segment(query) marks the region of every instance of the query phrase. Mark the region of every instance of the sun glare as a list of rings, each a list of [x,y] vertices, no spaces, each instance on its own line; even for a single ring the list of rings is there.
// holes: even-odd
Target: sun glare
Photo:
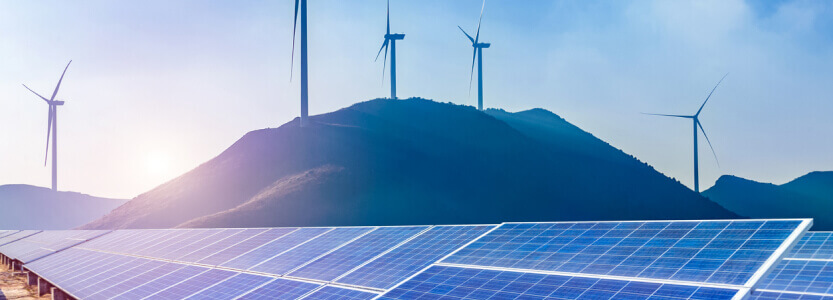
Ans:
[[[167,176],[170,171],[170,161],[169,156],[161,152],[155,151],[147,154],[146,163],[146,168],[149,175],[156,177]]]

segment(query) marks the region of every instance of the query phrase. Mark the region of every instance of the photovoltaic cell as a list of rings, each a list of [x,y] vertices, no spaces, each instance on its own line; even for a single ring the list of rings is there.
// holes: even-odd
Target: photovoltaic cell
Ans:
[[[426,226],[413,226],[411,227],[381,227],[355,240],[332,252],[325,255],[297,270],[289,274],[291,276],[330,281],[370,260],[378,255],[426,229]]]
[[[342,283],[384,289],[390,288],[466,244],[494,227],[494,225],[486,226],[436,226],[362,267],[335,281]]]
[[[267,260],[278,254],[282,253],[333,229],[331,228],[300,228],[300,229],[274,240],[255,249],[245,253],[227,262],[220,265],[224,267],[246,270]]]
[[[337,228],[283,253],[256,266],[250,269],[254,271],[272,274],[283,275],[292,270],[310,261],[327,252],[332,250],[373,229],[368,227],[344,227]]]
[[[833,232],[807,232],[793,248],[788,254],[787,257],[793,258],[816,259],[833,259]]]
[[[757,288],[762,289],[795,292],[805,292],[812,293],[829,294],[833,295],[833,261],[782,260],[760,283]]]
[[[267,231],[269,229],[246,229],[244,230],[239,230],[229,231],[230,235],[222,239],[215,240],[215,242],[200,249],[194,251],[182,257],[176,259],[180,261],[191,262],[196,262],[227,248]]]
[[[111,287],[140,274],[152,269],[154,269],[165,264],[165,263],[158,261],[143,259],[139,259],[139,264],[135,265],[130,268],[121,268],[115,272],[112,276],[89,285],[76,291],[74,294],[75,295],[82,299],[88,299],[93,295],[100,292],[104,289]]]
[[[171,258],[175,256],[183,255],[188,253],[182,253],[187,251],[181,251],[181,249],[190,247],[194,244],[202,243],[209,237],[222,232],[222,229],[181,229],[187,233],[178,238],[167,243],[160,244],[156,247],[149,248],[150,251],[143,254],[150,257],[163,258]]]
[[[503,225],[446,259],[445,263],[604,275],[737,285],[744,285],[801,224],[802,220],[745,220],[746,221],[644,222],[508,223]]]
[[[128,278],[112,286],[100,286],[102,290],[86,298],[87,299],[111,299],[132,289],[146,283],[165,276],[185,267],[185,265],[170,263],[160,263],[154,267],[149,267],[147,271]]]
[[[746,299],[749,300],[833,300],[833,296],[823,296],[803,294],[788,293],[774,292],[769,292],[761,291],[750,294]]]
[[[189,297],[188,299],[233,299],[250,291],[272,280],[274,278],[250,274],[241,273],[220,283],[198,293]]]
[[[191,295],[238,274],[238,273],[230,271],[216,269],[212,269],[165,289],[151,297],[157,299],[184,299]]]
[[[115,297],[117,298],[124,299],[141,299],[147,297],[174,285],[178,284],[204,272],[208,271],[209,269],[195,266],[186,266],[168,274],[145,283]]]
[[[379,295],[373,293],[331,286],[325,286],[320,289],[314,292],[303,298],[305,300],[369,300],[374,298]]]
[[[597,299],[730,299],[735,296],[738,290],[728,289],[631,281],[614,280],[584,277],[577,277],[503,271],[436,266],[430,268],[383,295],[380,299]]]
[[[240,299],[262,299],[266,300],[271,299],[297,299],[318,287],[319,285],[311,283],[277,278],[261,287],[239,298]]]
[[[198,261],[198,263],[209,265],[220,265],[229,261],[239,256],[255,249],[284,236],[298,229],[296,228],[273,228],[266,231],[251,238],[244,240],[239,243],[211,255]]]

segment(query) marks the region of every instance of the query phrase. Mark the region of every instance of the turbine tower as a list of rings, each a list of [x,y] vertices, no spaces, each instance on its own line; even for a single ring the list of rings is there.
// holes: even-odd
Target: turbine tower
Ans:
[[[384,79],[384,74],[388,49],[388,45],[390,45],[390,50],[392,62],[391,69],[390,68],[391,76],[391,99],[396,99],[396,50],[395,46],[396,40],[403,40],[406,34],[390,34],[390,18],[389,13],[390,9],[389,0],[387,2],[387,22],[386,33],[384,36],[384,41],[382,46],[377,54],[375,62],[384,49],[385,55],[383,66],[383,81]]]
[[[479,41],[480,28],[482,21],[483,12],[485,8],[485,0],[483,2],[483,3],[475,37],[473,38],[467,33],[459,26],[458,27],[472,43],[473,51],[472,65],[471,69],[470,82],[470,91],[473,78],[473,75],[475,59],[477,60],[478,70],[478,109],[483,111],[483,98],[482,65],[482,49],[490,47],[490,43],[483,43]]]
[[[63,78],[71,62],[71,59],[65,68],[56,86],[50,99],[48,99],[35,92],[24,84],[23,86],[28,90],[42,99],[47,103],[49,111],[48,112],[48,126],[46,146],[46,152],[44,164],[46,166],[49,153],[49,142],[50,134],[51,132],[52,144],[52,190],[57,192],[57,107],[64,105],[64,101],[59,101],[55,100]]]
[[[291,74],[294,67],[295,36],[298,23],[299,8],[300,6],[300,15],[301,43],[300,47],[301,55],[301,105],[300,126],[303,127],[308,124],[308,76],[307,39],[307,0],[295,0],[295,11],[293,29],[292,56],[291,69]],[[290,76],[290,82],[292,77]]]
[[[693,124],[694,170],[694,191],[698,193],[700,192],[699,187],[699,170],[698,147],[698,127],[705,137],[717,163],[719,165],[716,154],[704,129],[699,119],[700,114],[713,93],[719,85],[728,74],[727,72],[714,87],[709,94],[698,110],[694,115],[679,115],[657,114],[649,114],[647,115],[692,119]]]

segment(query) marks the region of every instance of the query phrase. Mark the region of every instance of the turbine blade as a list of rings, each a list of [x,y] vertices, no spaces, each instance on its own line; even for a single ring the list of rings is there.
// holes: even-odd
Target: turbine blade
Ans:
[[[378,60],[378,58],[381,54],[383,49],[385,49],[388,44],[389,40],[387,39],[386,38],[379,50],[375,59],[374,58],[374,62]]]
[[[386,67],[386,60],[388,52],[388,40],[386,40],[385,45],[385,54],[383,64],[383,69],[382,84],[384,84],[384,79]]]
[[[295,0],[295,5],[293,23],[292,49],[291,52],[292,52],[291,57],[290,77],[290,81],[291,83],[293,77],[294,63],[294,55],[296,35],[297,24],[299,5],[299,0]]]
[[[648,113],[641,113],[646,115],[661,116],[670,117],[687,118],[692,118],[695,116],[679,115],[659,114],[649,113]]]
[[[54,100],[55,97],[58,91],[65,74],[68,68],[72,61],[70,60],[62,74],[58,82],[50,100]]]
[[[712,94],[723,80],[729,74],[727,73],[726,73],[715,86],[711,92],[709,94],[706,99],[698,110],[695,116],[699,116],[700,113]]]
[[[390,19],[389,15],[390,7],[390,0],[388,0],[387,3],[387,27],[386,32],[389,36],[390,32]]]
[[[477,53],[477,48],[475,47],[473,47],[474,51],[473,52],[472,67],[471,65],[470,83],[469,94],[470,96],[472,86],[473,78],[473,72],[475,64],[475,60]]]
[[[473,43],[475,42],[473,38],[468,34],[458,25],[458,29],[459,27],[460,29],[469,40]]]
[[[37,93],[24,84],[22,85],[28,90],[36,95],[48,103],[49,103],[49,100],[42,96]]]
[[[54,108],[51,104],[49,107],[48,122],[48,129],[46,143],[45,157],[44,162],[44,166],[48,165],[47,164],[48,155],[49,151],[49,143],[54,116]]]
[[[479,37],[480,29],[482,21],[483,13],[485,9],[485,6],[486,0],[483,0],[482,9],[481,7],[481,12],[478,24],[477,29],[476,35],[474,41],[475,44],[479,41]]]
[[[701,130],[701,131],[706,139],[709,146],[713,154],[718,167],[720,167],[719,161],[714,150],[706,133],[701,123],[697,119],[697,124]]]

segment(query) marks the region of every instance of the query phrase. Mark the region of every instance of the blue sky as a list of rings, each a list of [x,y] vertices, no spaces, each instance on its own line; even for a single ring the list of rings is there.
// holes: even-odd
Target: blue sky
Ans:
[[[538,107],[547,109],[691,186],[691,124],[687,121],[644,116],[641,112],[693,114],[714,84],[724,73],[730,73],[700,116],[720,159],[719,168],[701,143],[701,185],[708,188],[723,173],[779,184],[813,170],[833,170],[833,117],[833,1],[523,1],[491,0],[487,5],[480,37],[493,45],[484,51],[485,106],[517,111]],[[68,103],[59,109],[59,188],[104,196],[132,197],[189,170],[215,156],[248,131],[281,125],[298,115],[298,82],[289,83],[293,1],[206,1],[166,0],[132,1],[84,0],[74,1],[0,1],[0,184],[21,183],[49,186],[50,169],[42,165],[46,130],[47,106],[21,87],[22,82],[48,95],[67,60],[74,59],[58,97]],[[310,111],[315,114],[333,111],[356,102],[388,95],[389,87],[381,82],[382,62],[373,63],[385,30],[385,1],[310,0]],[[392,0],[392,31],[406,33],[406,39],[398,43],[398,94],[475,105],[476,97],[468,93],[471,47],[456,25],[474,31],[481,4],[480,0]]]

